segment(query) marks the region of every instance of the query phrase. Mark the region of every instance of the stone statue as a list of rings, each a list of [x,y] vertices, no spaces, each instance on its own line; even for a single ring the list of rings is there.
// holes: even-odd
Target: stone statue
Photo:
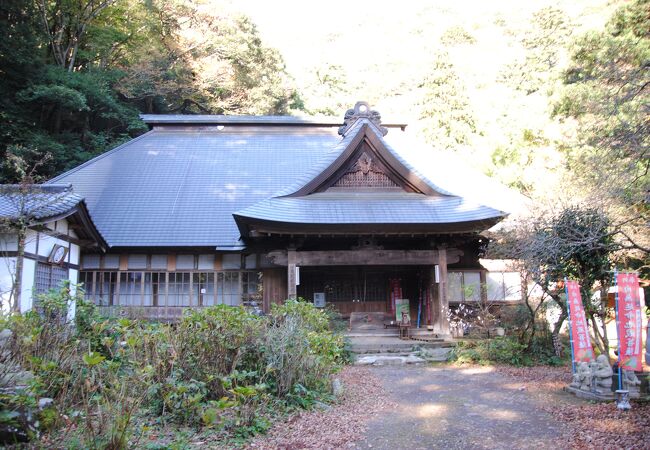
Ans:
[[[611,393],[613,371],[609,363],[609,358],[605,355],[599,355],[596,360],[596,361],[590,364],[592,380],[593,391],[600,394],[607,393]]]
[[[591,372],[589,367],[589,363],[585,362],[581,362],[578,366],[576,372],[573,376],[573,380],[570,386],[578,389],[589,390],[591,379]]]
[[[622,369],[622,383],[623,389],[628,390],[630,398],[640,398],[640,388],[641,382],[638,378],[633,370]]]
[[[622,369],[623,377],[623,382],[628,386],[638,386],[642,383],[641,382],[636,375],[636,373],[632,370],[630,370]]]

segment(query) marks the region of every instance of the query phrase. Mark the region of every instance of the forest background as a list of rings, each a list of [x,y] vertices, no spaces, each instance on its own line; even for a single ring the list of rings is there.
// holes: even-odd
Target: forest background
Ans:
[[[390,118],[409,123],[410,129],[430,145],[431,152],[455,152],[471,166],[528,196],[543,211],[572,204],[591,205],[607,214],[607,229],[625,242],[616,248],[621,264],[648,270],[648,130],[650,126],[650,1],[583,0],[482,2],[477,0],[416,2],[399,5],[389,2],[301,2],[153,0],[6,0],[0,3],[0,157],[0,183],[21,181],[29,167],[35,181],[44,181],[146,131],[139,113],[331,115],[338,118],[358,100],[365,100]]]

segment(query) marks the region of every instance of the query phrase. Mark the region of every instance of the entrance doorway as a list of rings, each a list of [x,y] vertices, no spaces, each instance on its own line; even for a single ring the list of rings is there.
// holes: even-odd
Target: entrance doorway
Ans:
[[[376,312],[391,313],[391,280],[399,280],[403,299],[409,299],[409,309],[412,324],[417,325],[419,309],[421,325],[426,325],[428,320],[426,305],[426,290],[430,282],[430,267],[419,266],[311,266],[300,268],[300,283],[297,287],[297,296],[313,301],[315,293],[324,293],[326,304],[332,306],[340,312],[343,317],[349,317],[352,312]]]

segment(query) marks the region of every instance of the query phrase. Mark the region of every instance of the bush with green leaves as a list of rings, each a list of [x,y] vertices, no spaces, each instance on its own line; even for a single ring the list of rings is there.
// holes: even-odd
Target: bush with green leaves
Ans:
[[[344,361],[343,339],[330,330],[328,313],[305,302],[290,301],[274,308],[269,316],[258,317],[242,308],[222,305],[187,311],[178,324],[158,323],[134,319],[101,317],[94,306],[84,301],[82,290],[72,296],[70,288],[43,296],[40,310],[4,318],[4,324],[13,331],[16,363],[34,373],[34,379],[25,395],[34,402],[44,396],[55,398],[55,414],[47,422],[52,429],[71,419],[78,424],[62,444],[86,448],[124,448],[136,441],[134,430],[134,418],[197,428],[207,428],[226,436],[242,439],[268,428],[270,411],[290,407],[308,407],[329,397],[330,376]],[[67,307],[76,301],[75,323],[67,323]]]
[[[558,365],[565,363],[565,361],[555,356],[547,343],[540,338],[535,340],[532,346],[520,343],[514,336],[507,336],[490,339],[468,340],[458,342],[449,359],[458,363],[491,364],[496,363],[517,366],[530,366],[535,364]]]

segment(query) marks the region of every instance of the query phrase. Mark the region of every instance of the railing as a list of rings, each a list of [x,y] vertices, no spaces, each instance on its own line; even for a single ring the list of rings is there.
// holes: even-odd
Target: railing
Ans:
[[[126,306],[96,306],[101,314],[108,317],[121,317],[163,321],[178,321],[182,316],[185,309],[196,309],[200,307],[178,306],[157,307],[155,306],[148,307]]]

